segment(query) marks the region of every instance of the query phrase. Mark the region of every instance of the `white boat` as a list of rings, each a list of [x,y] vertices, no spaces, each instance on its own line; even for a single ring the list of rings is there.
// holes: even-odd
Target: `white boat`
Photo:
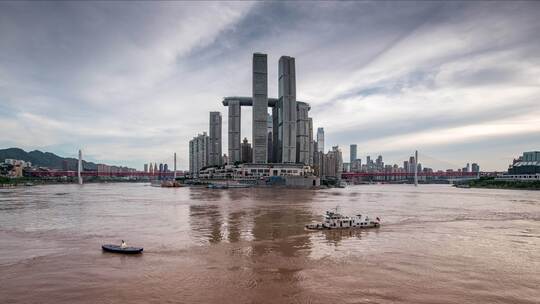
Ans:
[[[307,229],[315,230],[328,229],[334,229],[357,228],[375,228],[380,227],[380,221],[379,216],[372,220],[369,216],[360,214],[353,216],[345,216],[338,213],[336,207],[336,212],[331,211],[327,211],[322,222],[316,222],[306,225]]]

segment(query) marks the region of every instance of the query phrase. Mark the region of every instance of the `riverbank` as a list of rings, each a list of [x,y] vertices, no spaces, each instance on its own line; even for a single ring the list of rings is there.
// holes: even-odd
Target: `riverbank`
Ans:
[[[8,188],[22,186],[46,185],[67,184],[77,184],[78,182],[77,178],[67,177],[55,178],[51,178],[43,179],[45,178],[26,177],[12,178],[4,177],[0,177],[0,188]],[[120,178],[95,178],[93,177],[91,178],[84,179],[84,183],[128,183],[147,182],[151,181],[145,180],[139,180]]]
[[[484,177],[486,178],[481,178],[477,180],[471,180],[459,185],[464,185],[473,188],[503,189],[516,190],[540,190],[540,181],[513,181],[497,180],[492,177]]]

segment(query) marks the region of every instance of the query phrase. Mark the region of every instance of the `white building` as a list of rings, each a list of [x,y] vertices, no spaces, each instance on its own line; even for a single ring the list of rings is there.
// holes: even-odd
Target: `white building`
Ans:
[[[195,177],[197,177],[200,170],[204,167],[208,165],[208,160],[209,154],[208,150],[209,138],[206,132],[203,132],[203,134],[199,134],[195,137],[189,142],[189,170],[191,174]]]

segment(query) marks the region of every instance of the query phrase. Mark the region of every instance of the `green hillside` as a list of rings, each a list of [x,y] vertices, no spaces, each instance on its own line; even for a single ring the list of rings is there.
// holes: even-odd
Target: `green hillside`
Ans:
[[[63,163],[66,159],[68,166],[68,170],[76,170],[78,160],[74,158],[64,158],[52,153],[48,152],[44,152],[37,150],[27,152],[19,148],[9,148],[7,149],[0,149],[0,162],[2,162],[6,159],[17,159],[26,161],[31,162],[33,166],[47,167],[53,169],[63,169]],[[83,167],[87,170],[96,170],[97,166],[95,163],[83,161]]]

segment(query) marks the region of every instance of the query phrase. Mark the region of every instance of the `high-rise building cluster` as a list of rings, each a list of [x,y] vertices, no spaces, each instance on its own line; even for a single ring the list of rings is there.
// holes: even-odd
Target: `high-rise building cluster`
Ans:
[[[170,172],[168,166],[168,164],[160,163],[158,164],[157,162],[153,163],[151,162],[147,164],[144,164],[144,172],[156,175],[158,175],[161,173]]]
[[[326,179],[333,178],[340,179],[343,171],[343,164],[342,153],[338,146],[333,146],[331,151],[324,153],[320,151],[315,153],[315,157],[314,168],[316,175]]]
[[[242,163],[271,166],[277,164],[295,166],[308,166],[312,168],[318,165],[316,161],[324,161],[324,131],[322,127],[317,130],[317,141],[313,135],[313,120],[309,115],[310,107],[308,103],[296,100],[296,79],[295,58],[288,56],[283,56],[279,59],[278,68],[278,98],[268,98],[268,67],[266,54],[254,53],[252,63],[252,95],[248,97],[224,97],[222,104],[228,108],[228,155],[221,156],[221,114],[217,112],[210,112],[210,129],[209,136],[204,132],[195,137],[190,142],[189,155],[190,173],[196,177],[201,169],[212,166],[235,165]],[[241,139],[241,109],[245,106],[252,106],[252,133],[251,144],[247,138]],[[330,159],[334,159],[341,161],[341,150],[337,149],[330,151]],[[310,172],[302,168],[301,172]],[[334,171],[341,171],[341,166]],[[290,172],[300,172],[296,169]],[[272,171],[260,169],[264,172]]]
[[[356,144],[350,144],[350,163],[343,163],[343,172],[366,173],[402,173],[413,174],[416,166],[418,173],[432,173],[435,171],[431,168],[425,167],[420,163],[415,160],[415,156],[411,156],[406,160],[404,160],[402,166],[395,164],[392,165],[384,163],[382,155],[378,155],[375,160],[368,155],[365,163],[362,163],[362,159],[358,157],[358,150]],[[453,169],[439,170],[439,172],[469,172],[480,173],[480,168],[477,163],[468,164],[467,162],[466,166],[455,171]]]
[[[283,56],[279,59],[278,70],[278,99],[268,97],[268,75],[267,54],[255,53],[253,56],[252,97],[225,97],[222,104],[228,108],[228,119],[229,161],[233,163],[242,162],[241,143],[240,131],[241,127],[241,106],[252,106],[252,162],[256,164],[277,163],[299,164],[312,165],[313,151],[313,122],[309,115],[310,105],[296,99],[296,81],[295,58],[288,56]],[[270,106],[271,110],[271,115],[267,112]]]

